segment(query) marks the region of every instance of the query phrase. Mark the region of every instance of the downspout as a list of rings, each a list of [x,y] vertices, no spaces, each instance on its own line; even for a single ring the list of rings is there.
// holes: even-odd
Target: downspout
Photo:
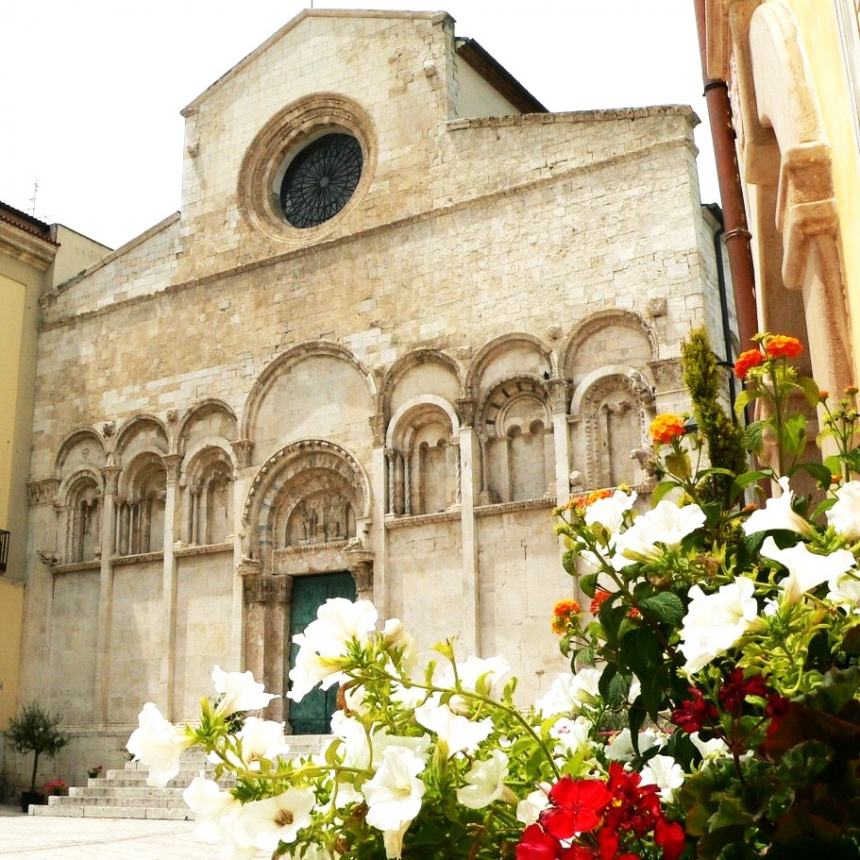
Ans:
[[[741,349],[749,348],[751,339],[758,329],[754,272],[748,228],[741,187],[731,110],[726,81],[708,78],[707,65],[705,0],[694,0],[705,96],[713,141],[720,194],[722,202],[725,243],[731,271]]]
[[[725,231],[720,207],[715,204],[706,204],[705,208],[714,216],[718,225],[712,236],[716,265],[721,315],[724,351],[724,359],[717,363],[729,369],[728,378],[729,395],[732,419],[737,423],[734,407],[736,396],[736,390],[735,377],[733,371],[733,360],[729,310],[722,251],[722,243],[721,239]]]

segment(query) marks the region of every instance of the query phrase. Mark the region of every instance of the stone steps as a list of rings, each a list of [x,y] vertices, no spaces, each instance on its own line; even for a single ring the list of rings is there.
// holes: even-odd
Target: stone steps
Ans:
[[[89,779],[86,786],[70,787],[68,796],[49,797],[47,805],[29,806],[29,814],[36,816],[191,820],[194,816],[182,800],[182,792],[195,776],[204,774],[212,778],[215,767],[207,763],[204,755],[196,749],[182,757],[180,773],[163,790],[146,786],[147,769],[139,763],[128,761],[122,769],[108,769],[102,777]],[[291,755],[302,756],[318,752],[329,736],[288,736]],[[234,784],[232,778],[225,776],[218,782],[224,789]]]

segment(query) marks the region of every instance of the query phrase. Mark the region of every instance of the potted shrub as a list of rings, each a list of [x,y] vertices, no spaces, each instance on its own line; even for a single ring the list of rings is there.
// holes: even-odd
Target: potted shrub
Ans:
[[[63,796],[68,794],[68,784],[60,778],[57,778],[46,783],[42,787],[42,792],[46,797],[55,796]]]
[[[105,767],[101,764],[87,769],[87,774],[89,778],[94,779],[101,777]]]
[[[21,797],[22,812],[26,812],[29,804],[40,804],[45,802],[44,795],[35,788],[39,757],[43,754],[51,758],[68,743],[68,737],[62,734],[58,729],[60,718],[58,714],[52,714],[44,710],[38,704],[34,703],[23,707],[19,715],[11,719],[9,727],[5,733],[15,750],[20,753],[33,752],[33,766],[29,791],[22,792]]]

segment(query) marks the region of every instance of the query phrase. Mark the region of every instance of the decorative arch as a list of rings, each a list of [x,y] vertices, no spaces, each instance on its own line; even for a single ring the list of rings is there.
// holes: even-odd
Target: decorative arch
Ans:
[[[304,342],[293,347],[278,356],[267,365],[254,383],[246,400],[241,419],[240,439],[252,439],[252,429],[255,424],[260,404],[275,379],[291,367],[305,359],[314,356],[329,356],[341,359],[357,369],[365,380],[373,402],[377,402],[378,390],[374,376],[370,369],[356,358],[351,351],[337,343],[320,340]]]
[[[442,351],[433,349],[423,348],[406,353],[395,361],[388,369],[384,375],[380,389],[381,407],[383,412],[386,416],[390,415],[392,394],[398,382],[413,368],[426,363],[434,363],[442,366],[453,374],[458,384],[462,386],[462,379],[459,365],[453,358]]]
[[[598,331],[611,325],[620,325],[631,329],[643,335],[648,342],[651,352],[650,360],[656,360],[659,356],[659,346],[656,334],[643,318],[634,312],[622,309],[613,308],[596,312],[583,320],[575,326],[561,347],[559,362],[562,374],[567,378],[572,378],[572,371],[576,354],[585,341]]]
[[[640,455],[649,448],[648,427],[654,412],[654,395],[652,387],[641,373],[633,368],[616,365],[611,365],[587,375],[576,388],[571,402],[571,418],[580,424],[583,431],[580,435],[584,443],[585,486],[590,488],[616,486],[623,483],[640,484],[643,479]]]
[[[387,513],[408,515],[434,513],[445,510],[460,501],[459,419],[452,405],[444,398],[434,395],[425,395],[412,398],[401,405],[389,423],[386,436],[387,483]]]
[[[180,476],[181,528],[181,538],[186,545],[210,545],[224,543],[233,531],[233,483],[235,479],[235,460],[231,447],[218,437],[206,437],[186,454]]]
[[[550,377],[556,377],[558,373],[558,365],[554,354],[550,347],[539,338],[533,335],[522,332],[503,334],[486,343],[479,351],[471,363],[467,372],[464,386],[467,397],[476,397],[479,385],[484,372],[492,359],[500,353],[516,345],[526,345],[534,349],[547,362],[547,371]]]
[[[554,451],[549,389],[545,381],[533,374],[518,374],[497,382],[480,400],[476,411],[479,441],[481,448],[481,490],[479,498],[482,503],[521,501],[553,495],[554,475]]]
[[[98,559],[101,554],[100,532],[103,483],[99,470],[89,467],[84,467],[74,472],[65,479],[58,493],[58,499],[62,501],[64,516],[63,530],[65,537],[63,556],[66,563],[77,563]]]
[[[304,501],[306,515],[304,543],[315,544],[361,536],[370,520],[371,502],[370,483],[364,470],[355,458],[340,445],[320,439],[306,439],[288,445],[269,458],[261,467],[249,490],[243,514],[243,521],[252,527],[252,551],[258,552],[265,566],[271,564],[271,553],[275,548],[290,545],[290,537],[301,525],[293,520],[293,515],[301,512],[300,506]]]
[[[162,452],[152,449],[146,449],[136,453],[132,460],[122,471],[118,488],[116,526],[114,544],[118,555],[133,555],[161,551],[163,543],[165,507],[166,473]]]
[[[166,451],[158,453],[166,453],[169,436],[167,429],[160,419],[149,413],[142,413],[131,417],[122,424],[117,434],[116,453],[121,456],[129,442],[143,428],[148,426],[156,428],[156,434],[162,437]]]
[[[757,235],[761,254],[782,253],[773,273],[760,279],[762,325],[769,329],[782,313],[779,286],[802,292],[803,302],[794,302],[797,311],[805,316],[812,370],[818,382],[830,390],[842,390],[851,383],[853,361],[843,273],[839,214],[835,196],[831,151],[822,123],[819,100],[800,41],[793,10],[780,1],[760,5],[751,16],[749,28],[750,86],[741,90],[747,101],[743,115],[754,127],[746,139],[748,164],[774,163],[772,141],[778,148],[778,172],[760,170],[751,177],[757,184]],[[774,223],[782,238],[781,249],[765,245],[765,238]]]
[[[191,421],[209,411],[220,411],[226,414],[233,423],[234,427],[238,426],[238,420],[235,412],[225,401],[215,398],[207,398],[196,403],[188,409],[180,422],[175,435],[175,442],[177,447],[181,446],[189,425]]]
[[[104,457],[104,445],[102,437],[91,427],[79,427],[68,434],[60,444],[55,462],[54,477],[62,481],[65,464],[69,456],[77,445],[86,440],[96,444]]]

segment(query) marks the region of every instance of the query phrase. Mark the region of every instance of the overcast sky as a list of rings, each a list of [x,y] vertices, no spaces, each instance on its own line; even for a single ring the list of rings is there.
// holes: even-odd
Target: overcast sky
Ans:
[[[4,71],[0,97],[0,200],[31,213],[34,182],[39,181],[34,215],[49,222],[61,222],[112,247],[124,243],[180,207],[183,120],[178,111],[307,4],[293,0],[42,0],[31,2],[4,3],[0,48]],[[552,111],[680,103],[691,104],[704,123],[696,130],[703,201],[718,200],[702,86],[692,0],[451,0],[447,3],[317,0],[316,8],[373,8],[446,9],[457,20],[457,35],[473,37]]]

